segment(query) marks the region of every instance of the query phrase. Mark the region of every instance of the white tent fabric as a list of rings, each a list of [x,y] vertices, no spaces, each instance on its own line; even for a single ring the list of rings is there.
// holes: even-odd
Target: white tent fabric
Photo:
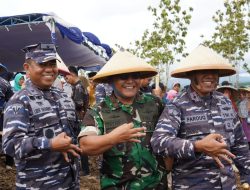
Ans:
[[[0,62],[7,66],[8,70],[13,71],[21,71],[23,70],[22,66],[24,61],[24,53],[20,50],[25,46],[41,42],[48,43],[54,42],[58,48],[57,50],[59,55],[63,61],[67,66],[71,65],[78,66],[85,68],[91,67],[92,68],[100,68],[106,63],[107,57],[105,53],[103,48],[99,48],[90,42],[83,36],[81,31],[76,27],[72,26],[56,16],[52,14],[43,14],[37,13],[33,14],[21,15],[5,17],[0,17]]]

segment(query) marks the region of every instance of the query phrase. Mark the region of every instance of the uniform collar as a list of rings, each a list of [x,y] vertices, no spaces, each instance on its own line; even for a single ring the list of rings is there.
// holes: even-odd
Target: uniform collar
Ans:
[[[28,91],[30,94],[30,95],[35,96],[33,95],[43,96],[44,94],[44,92],[49,92],[51,91],[53,87],[48,88],[50,89],[43,90],[38,87],[34,84],[32,82],[29,78],[25,83],[25,87]]]
[[[134,102],[132,105],[126,105],[121,102],[115,97],[114,93],[111,93],[113,94],[109,97],[108,95],[105,99],[105,101],[108,106],[111,110],[115,110],[122,107],[126,107],[130,109],[129,107],[133,107],[134,103],[138,103],[141,104],[145,103],[144,94],[137,93],[135,97]]]
[[[187,92],[190,97],[192,101],[197,102],[203,102],[202,98],[201,98],[197,92],[191,87],[191,85],[187,88]],[[217,99],[216,96],[215,91],[213,91],[210,95],[212,99]]]

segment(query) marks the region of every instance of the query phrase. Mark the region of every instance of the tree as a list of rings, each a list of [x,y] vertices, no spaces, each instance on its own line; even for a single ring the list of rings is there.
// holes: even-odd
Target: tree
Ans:
[[[215,33],[212,35],[212,39],[204,42],[207,45],[219,53],[221,53],[224,57],[228,58],[235,67],[239,68],[240,62],[244,62],[244,58],[245,54],[249,51],[250,45],[250,33],[249,31],[250,27],[250,23],[249,0],[226,0],[224,3],[225,11],[218,10],[215,15],[212,19],[217,25],[215,29]],[[249,66],[245,62],[243,66],[249,73],[250,71]],[[238,82],[238,79],[235,81]]]
[[[183,56],[187,55],[184,52],[185,47],[185,43],[184,38],[186,37],[188,28],[187,28],[190,23],[191,17],[190,12],[194,10],[190,7],[186,10],[182,10],[180,5],[180,0],[160,0],[159,7],[156,8],[151,6],[147,9],[152,12],[152,14],[155,18],[152,31],[146,29],[141,39],[136,41],[135,42],[135,48],[130,50],[136,54],[140,57],[145,58],[153,65],[166,64],[168,65],[172,63],[177,59],[178,59],[178,55]]]

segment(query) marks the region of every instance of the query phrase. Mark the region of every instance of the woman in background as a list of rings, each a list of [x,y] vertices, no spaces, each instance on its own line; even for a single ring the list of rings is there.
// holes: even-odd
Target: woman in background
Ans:
[[[14,79],[14,89],[13,87],[14,90],[12,91],[16,92],[22,89],[24,84],[25,78],[24,80],[24,75],[22,73],[18,73],[18,75],[17,73]]]

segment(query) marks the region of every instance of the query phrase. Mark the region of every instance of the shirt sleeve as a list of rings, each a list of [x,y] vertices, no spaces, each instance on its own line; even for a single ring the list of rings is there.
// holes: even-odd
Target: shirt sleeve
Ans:
[[[45,137],[39,137],[39,138],[34,135],[30,135],[31,131],[28,135],[28,133],[31,127],[29,111],[22,102],[12,102],[12,101],[7,104],[4,114],[3,135],[3,149],[4,153],[9,155],[18,159],[24,158],[29,156],[32,152],[37,151],[50,150],[50,140]]]
[[[194,146],[192,141],[179,138],[177,135],[179,131],[181,122],[181,111],[173,104],[168,104],[164,109],[161,115],[151,139],[151,144],[154,152],[165,157],[170,157],[180,159],[186,159],[195,158]]]
[[[103,123],[99,115],[94,110],[90,109],[89,109],[85,115],[83,121],[81,129],[81,131],[78,136],[78,138],[85,136],[92,135],[98,135],[103,134]]]

